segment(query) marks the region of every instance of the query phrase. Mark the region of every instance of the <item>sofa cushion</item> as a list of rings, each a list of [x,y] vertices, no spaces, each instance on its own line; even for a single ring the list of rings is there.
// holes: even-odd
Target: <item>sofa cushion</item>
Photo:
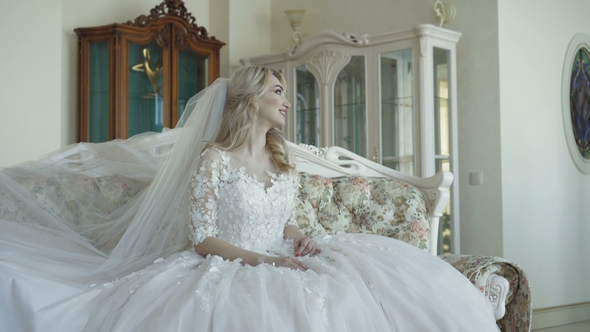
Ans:
[[[353,176],[348,176],[331,179],[305,173],[300,173],[300,180],[301,186],[296,217],[299,225],[303,232],[311,236],[322,234],[334,234],[338,232],[377,234],[394,238],[404,241],[424,250],[428,250],[429,238],[429,213],[426,202],[421,192],[416,188],[404,182],[394,179]]]

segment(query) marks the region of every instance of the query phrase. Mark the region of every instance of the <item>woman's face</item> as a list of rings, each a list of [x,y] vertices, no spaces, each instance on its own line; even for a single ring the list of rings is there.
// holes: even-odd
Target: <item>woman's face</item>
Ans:
[[[258,118],[258,122],[261,126],[268,127],[268,129],[282,127],[285,125],[286,118],[286,114],[291,105],[286,98],[284,88],[278,79],[273,75],[271,78],[270,84],[268,89],[258,101],[259,109]]]

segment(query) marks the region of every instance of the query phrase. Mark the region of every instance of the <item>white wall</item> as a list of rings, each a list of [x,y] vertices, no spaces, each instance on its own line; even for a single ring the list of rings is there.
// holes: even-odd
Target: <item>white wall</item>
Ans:
[[[230,12],[230,0],[210,0],[209,14],[212,19],[210,21],[210,31],[214,32],[217,39],[226,43],[226,46],[222,47],[220,51],[220,77],[229,77],[230,71],[229,59],[230,43],[229,44],[230,36],[230,24],[229,20]]]
[[[221,77],[229,77],[233,71],[241,66],[240,60],[241,58],[270,53],[271,49],[271,0],[210,0],[211,31],[215,31],[217,37],[228,45],[220,50]]]
[[[60,147],[61,119],[61,89],[60,82],[62,78],[61,62],[61,7],[60,0],[33,0],[28,2],[12,1],[3,1],[0,5],[0,10],[3,14],[0,23],[0,43],[1,47],[0,78],[0,168],[36,158]]]
[[[231,45],[228,49],[230,53],[230,59],[229,63],[231,72],[240,67],[242,63],[238,62],[241,58],[254,56],[262,54],[267,54],[271,52],[271,0],[250,0],[246,1],[240,0],[231,0],[230,15],[230,37],[228,45]]]
[[[519,263],[526,271],[531,281],[535,306],[538,308],[590,301],[590,244],[590,175],[584,175],[578,171],[570,156],[565,138],[561,104],[562,75],[566,49],[572,37],[580,31],[590,35],[590,21],[586,18],[590,8],[588,0],[554,1],[521,0],[517,1],[499,0],[500,77],[502,152],[502,192],[504,228],[503,232],[505,257]]]

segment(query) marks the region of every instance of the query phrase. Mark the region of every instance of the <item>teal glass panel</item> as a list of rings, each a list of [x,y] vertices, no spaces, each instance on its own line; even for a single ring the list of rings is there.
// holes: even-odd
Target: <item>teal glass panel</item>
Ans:
[[[304,64],[296,68],[296,118],[297,122],[296,137],[296,143],[303,143],[315,146],[320,146],[320,116],[319,109],[320,101],[319,86],[315,78],[312,73],[308,71]]]
[[[178,77],[178,118],[180,118],[189,99],[197,93],[207,87],[209,74],[208,69],[208,57],[194,52],[187,46],[179,52]]]
[[[367,158],[366,144],[366,106],[365,102],[366,94],[365,63],[365,56],[352,56],[350,61],[342,70],[336,79],[334,90],[334,144]]]
[[[410,175],[414,175],[414,119],[413,96],[413,58],[411,49],[407,49],[380,54],[381,88],[381,159],[383,165]]]
[[[164,123],[163,84],[163,50],[155,41],[147,45],[129,44],[129,56],[128,61],[129,65],[128,98],[128,137],[147,131],[161,132]]]
[[[437,172],[441,170],[450,171],[450,157],[451,153],[450,148],[450,120],[449,97],[449,51],[435,47],[433,48],[434,100],[435,132],[435,169]],[[451,225],[452,221],[451,206],[452,195],[446,207],[440,221],[439,248],[439,253],[451,253],[451,236],[452,232]],[[454,190],[453,184],[449,190]]]
[[[448,59],[449,55],[447,50],[436,48],[435,47],[433,52],[434,62],[434,85],[435,129],[435,137],[436,141],[435,150],[436,155],[443,157],[448,157],[450,154],[449,115],[449,96],[448,73]]]
[[[104,142],[109,140],[109,43],[107,41],[96,43],[90,43],[89,48],[89,117],[89,142]]]

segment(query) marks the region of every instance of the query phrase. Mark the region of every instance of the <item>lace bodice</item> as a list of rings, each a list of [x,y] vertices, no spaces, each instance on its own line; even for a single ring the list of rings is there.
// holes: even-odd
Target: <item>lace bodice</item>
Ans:
[[[191,179],[190,190],[190,217],[191,239],[194,244],[200,243],[207,237],[216,237],[241,248],[262,253],[268,253],[283,246],[283,229],[288,225],[296,225],[294,214],[295,203],[299,185],[297,174],[279,174],[269,173],[271,180],[271,185],[265,189],[265,183],[259,180],[254,176],[246,174],[245,169],[232,166],[230,158],[224,151],[209,147],[201,156],[201,160]]]

